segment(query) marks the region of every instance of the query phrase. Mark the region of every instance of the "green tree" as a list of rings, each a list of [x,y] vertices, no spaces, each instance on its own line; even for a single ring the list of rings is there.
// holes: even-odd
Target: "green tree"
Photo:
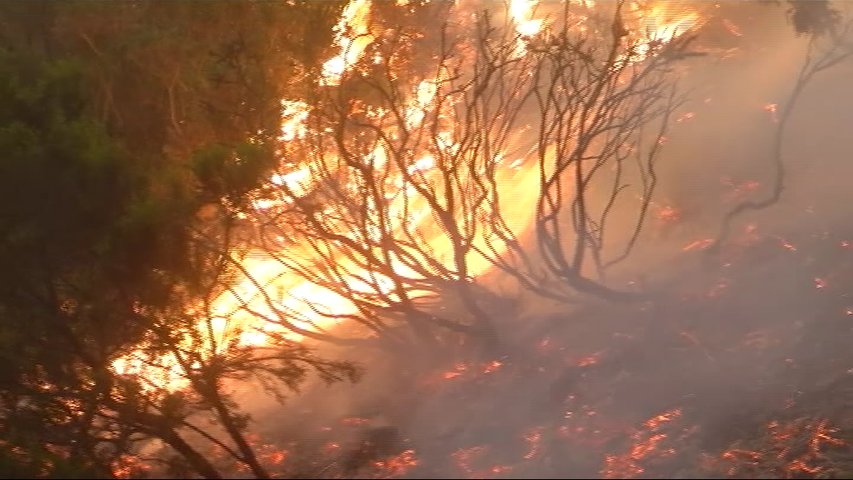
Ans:
[[[230,208],[244,201],[246,192],[261,182],[274,161],[272,151],[278,127],[278,99],[311,73],[311,63],[322,45],[329,37],[338,5],[208,2],[202,7],[175,2],[105,4],[90,2],[27,2],[0,5],[0,230],[0,378],[0,438],[4,473],[28,476],[111,476],[140,442],[156,438],[169,447],[189,473],[213,478],[224,474],[190,439],[193,435],[209,442],[261,477],[267,475],[245,438],[248,417],[223,392],[224,382],[256,375],[278,394],[281,386],[295,387],[313,366],[328,381],[353,375],[350,365],[321,361],[299,345],[283,342],[260,352],[242,348],[221,349],[197,331],[213,297],[229,287],[230,271],[219,250],[232,245],[236,225]],[[147,385],[145,376],[117,375],[112,362],[134,350],[151,363],[167,354],[179,359],[177,372],[188,384],[184,392]],[[222,428],[211,433],[191,425],[190,418],[211,415]],[[200,218],[200,208],[217,212]],[[157,458],[176,465],[170,457]]]

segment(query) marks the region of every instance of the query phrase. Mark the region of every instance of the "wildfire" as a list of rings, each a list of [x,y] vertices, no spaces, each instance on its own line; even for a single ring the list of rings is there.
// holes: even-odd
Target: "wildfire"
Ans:
[[[634,24],[638,25],[633,35],[641,40],[636,50],[635,54],[639,60],[644,59],[657,48],[668,43],[701,26],[702,18],[699,12],[692,7],[688,7],[676,2],[655,2],[650,4],[645,2],[631,2],[630,7],[631,15],[636,19]]]
[[[760,441],[762,449],[749,449],[738,443],[721,454],[719,468],[731,477],[752,477],[801,478],[805,475],[816,475],[820,478],[833,478],[838,474],[832,470],[827,454],[830,449],[845,447],[847,442],[832,436],[839,430],[830,426],[827,419],[810,420],[806,418],[787,422],[773,421],[767,424],[765,437]]]
[[[714,239],[710,238],[705,238],[707,239],[702,239],[691,242],[686,245],[682,247],[682,251],[703,250],[707,248],[713,244]]]
[[[540,453],[543,427],[536,427],[525,433],[523,437],[528,446],[527,451],[523,457],[526,460],[530,460],[537,456]]]
[[[605,456],[604,468],[600,472],[603,478],[633,478],[645,472],[645,463],[653,458],[669,457],[676,453],[674,448],[665,446],[667,442],[672,442],[685,437],[691,433],[691,429],[684,429],[678,437],[672,439],[672,433],[662,431],[682,416],[681,410],[676,408],[652,417],[643,423],[641,428],[630,436],[633,442],[628,451],[622,454],[609,454]]]
[[[414,450],[409,449],[404,451],[397,455],[381,461],[374,462],[374,466],[382,471],[384,475],[384,478],[398,477],[404,475],[413,468],[417,466],[419,462],[416,457]]]
[[[774,103],[767,103],[763,108],[766,112],[770,113],[771,119],[774,123],[778,123],[779,120],[777,112],[778,112],[778,104]]]
[[[287,266],[266,252],[250,251],[241,253],[242,268],[248,273],[218,298],[208,313],[200,316],[197,327],[202,344],[187,344],[185,348],[220,353],[229,345],[262,346],[269,344],[272,336],[298,341],[304,336],[293,331],[293,327],[314,331],[325,330],[337,324],[341,316],[358,314],[358,309],[351,301],[319,285],[313,284],[290,272]],[[356,65],[368,45],[376,39],[371,30],[371,2],[367,0],[351,0],[345,7],[335,28],[336,54],[323,64],[320,86],[330,89],[340,84],[342,76]],[[501,167],[497,176],[501,205],[511,230],[520,231],[532,222],[536,195],[512,195],[519,191],[535,191],[540,183],[536,162],[525,162],[523,157]],[[398,178],[391,178],[399,187],[399,192],[390,192],[389,209],[396,228],[405,225],[425,238],[431,249],[451,267],[452,249],[445,232],[435,225],[426,204],[412,199],[411,185],[406,185]],[[635,4],[634,10],[648,42],[666,43],[699,24],[698,12],[688,8],[677,11],[662,4],[641,8]],[[185,376],[175,359],[166,356],[153,362],[143,354],[135,352],[114,361],[113,368],[119,374],[144,374],[153,385],[170,389],[186,386]],[[422,79],[413,86],[403,117],[409,129],[423,123],[425,112],[439,95],[440,85],[447,73],[440,72],[433,78]],[[306,138],[311,107],[302,101],[283,99],[281,103],[281,128],[279,140],[284,144]],[[285,186],[295,195],[308,194],[315,186],[318,166],[310,160],[306,164],[284,166],[270,178],[270,186]],[[538,16],[538,2],[534,0],[513,0],[508,7],[508,14],[519,36],[526,38],[537,34],[547,26],[544,17]],[[351,259],[340,258],[339,269],[350,274],[344,280],[354,292],[367,292],[377,288],[385,295],[392,291],[391,280],[376,272],[364,272]],[[428,181],[438,168],[436,158],[425,152],[417,156],[409,169]],[[284,244],[280,247],[290,255],[312,261],[315,255],[310,247]],[[441,147],[452,153],[455,146],[452,124],[436,133]],[[492,267],[486,258],[475,257],[470,262],[468,274],[475,278]],[[289,202],[287,198],[264,197],[254,201],[254,207],[261,211]],[[378,169],[388,164],[388,152],[378,145],[368,160]],[[393,267],[396,274],[415,276],[411,269],[397,261]],[[465,371],[457,369],[444,374],[445,379],[459,377]],[[500,362],[494,362],[483,369],[487,374],[500,368]],[[484,239],[481,235],[473,240],[477,248],[485,249]],[[662,220],[677,219],[677,210],[663,215]],[[592,1],[585,1],[584,6],[589,9],[597,7]],[[512,139],[523,138],[525,131],[519,130]],[[366,285],[365,278],[373,279],[374,285]],[[496,152],[496,156],[502,156],[508,152]]]
[[[321,84],[330,86],[339,84],[342,76],[347,70],[359,60],[366,47],[375,39],[370,33],[369,23],[371,8],[371,0],[352,0],[346,5],[339,22],[335,28],[336,32],[335,43],[339,49],[339,53],[324,63]]]
[[[536,35],[541,30],[544,20],[540,18],[533,18],[536,7],[539,0],[511,0],[508,8],[510,16],[515,24],[516,32],[523,37],[528,37]]]

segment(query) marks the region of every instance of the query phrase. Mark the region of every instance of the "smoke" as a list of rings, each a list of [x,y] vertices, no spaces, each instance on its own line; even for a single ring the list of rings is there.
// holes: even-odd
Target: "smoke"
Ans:
[[[848,293],[853,277],[853,227],[850,223],[850,127],[853,123],[853,97],[848,93],[853,61],[816,76],[802,97],[785,133],[783,153],[787,171],[784,198],[772,207],[737,218],[730,241],[717,256],[687,245],[717,235],[722,215],[740,199],[767,196],[774,176],[771,146],[779,109],[788,99],[804,57],[807,38],[795,36],[780,7],[739,3],[725,5],[700,33],[699,44],[709,55],[690,59],[682,83],[691,96],[669,135],[660,168],[660,188],[654,209],[673,208],[678,218],[671,222],[651,220],[640,249],[612,280],[626,290],[641,284],[662,294],[640,305],[613,305],[593,299],[568,307],[529,297],[502,305],[496,318],[508,347],[500,356],[471,353],[464,345],[427,359],[377,350],[343,350],[319,345],[325,354],[358,360],[366,376],[356,385],[311,383],[283,407],[260,401],[249,386],[240,395],[241,403],[253,403],[253,415],[263,434],[277,441],[313,445],[317,457],[303,466],[308,475],[380,476],[371,460],[352,460],[370,431],[391,432],[385,440],[385,457],[412,449],[419,463],[402,475],[440,478],[502,476],[522,478],[603,476],[625,474],[664,477],[697,477],[715,472],[702,466],[703,454],[716,458],[737,440],[756,435],[772,418],[797,415],[831,415],[844,409],[816,398],[848,379],[853,299]]]

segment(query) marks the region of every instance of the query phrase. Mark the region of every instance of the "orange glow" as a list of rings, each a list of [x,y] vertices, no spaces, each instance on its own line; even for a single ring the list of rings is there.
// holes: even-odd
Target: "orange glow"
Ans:
[[[398,477],[404,475],[410,470],[419,464],[414,451],[410,449],[404,451],[397,455],[393,456],[381,461],[374,462],[374,466],[382,470],[387,477]]]
[[[778,122],[779,120],[777,112],[778,108],[778,105],[774,103],[769,103],[764,106],[763,109],[769,113],[770,113],[772,121],[774,122]]]
[[[486,365],[487,366],[483,369],[483,373],[486,374],[494,372],[501,368],[503,365],[503,363],[499,361],[493,361]]]
[[[788,478],[802,478],[804,474],[829,478],[833,476],[826,468],[826,448],[841,448],[847,446],[846,442],[833,436],[839,429],[830,427],[827,419],[810,420],[806,418],[787,422],[773,421],[768,423],[767,430],[760,449],[752,450],[742,449],[738,443],[720,455],[722,462],[721,466],[729,476],[735,477]]]
[[[523,37],[527,37],[535,35],[541,30],[543,24],[543,20],[533,18],[534,11],[538,3],[538,0],[511,0],[508,8],[510,16],[515,24],[516,31]]]
[[[370,33],[369,24],[371,5],[371,0],[352,0],[346,5],[339,22],[335,28],[336,32],[335,43],[339,49],[339,53],[324,63],[321,84],[326,85],[338,85],[344,73],[359,60],[366,47],[375,39]]]
[[[682,251],[703,250],[709,247],[714,241],[714,239],[708,238],[694,241],[682,247]]]
[[[679,210],[671,206],[665,206],[656,211],[656,216],[659,222],[666,224],[674,223],[680,220],[681,214]]]
[[[442,377],[448,380],[456,378],[462,375],[466,372],[468,368],[466,364],[461,363],[455,365],[453,370],[449,371],[443,373]]]
[[[671,422],[675,419],[680,417],[682,413],[680,409],[674,409],[669,411],[668,411],[651,418],[644,423],[645,427],[653,430],[658,428],[665,423]]]
[[[664,45],[701,26],[702,19],[698,11],[692,8],[681,6],[680,8],[673,2],[660,1],[642,5],[638,2],[632,2],[629,17],[636,19],[633,23],[637,25],[632,33],[639,41],[634,53],[636,60],[644,60],[656,47]]]
[[[541,447],[542,432],[544,428],[540,427],[536,427],[525,433],[524,438],[528,446],[528,450],[523,457],[526,460],[531,460],[539,454]]]
[[[671,456],[676,453],[673,448],[663,448],[663,444],[670,436],[666,433],[662,433],[661,428],[681,417],[681,410],[676,408],[652,417],[643,423],[642,427],[630,436],[633,442],[627,452],[619,455],[613,454],[606,455],[603,470],[600,472],[603,478],[633,478],[645,472],[644,462],[652,458],[659,458]],[[676,439],[669,439],[670,443]]]
[[[279,323],[283,319],[299,328],[315,332],[333,327],[342,321],[335,317],[359,314],[353,302],[328,289],[305,280],[274,256],[283,253],[253,250],[240,253],[239,261],[248,274],[240,278],[215,300],[208,314],[199,314],[196,340],[181,347],[211,355],[219,354],[230,345],[263,346],[271,343],[271,336],[298,341],[304,336]],[[387,208],[391,232],[416,231],[432,251],[430,255],[450,270],[454,268],[453,247],[446,232],[434,221],[429,205],[393,167],[389,152],[380,144],[365,158],[380,172],[390,172]],[[510,232],[520,233],[533,223],[540,179],[537,161],[529,161],[530,153],[495,152],[496,160],[512,154],[506,163],[499,162],[496,178],[501,211]],[[371,1],[351,0],[344,9],[335,30],[334,46],[338,52],[324,64],[319,85],[329,87],[339,85],[343,75],[354,67],[375,37],[371,29]],[[167,355],[151,364],[140,351],[114,360],[112,366],[117,373],[130,375],[144,373],[152,387],[171,389],[186,387],[186,374],[174,359]],[[642,10],[635,7],[646,41],[667,42],[699,24],[698,13],[692,10],[675,12],[661,5]],[[412,130],[424,124],[427,113],[444,114],[431,110],[449,72],[439,72],[433,78],[419,79],[401,90],[406,96],[402,117],[406,126]],[[309,194],[317,185],[319,168],[334,164],[334,159],[311,159],[297,166],[283,165],[269,180],[271,186],[286,186],[296,197]],[[281,103],[281,127],[279,139],[283,145],[305,138],[309,131],[310,106],[302,101],[283,99]],[[368,274],[351,259],[336,258],[344,283],[356,293],[390,295],[394,283],[386,276],[370,272],[374,286],[359,277]],[[515,0],[508,5],[508,13],[517,34],[526,38],[537,34],[547,26],[544,17],[537,17],[537,0]],[[420,150],[406,173],[421,176],[428,185],[439,180],[437,155]],[[307,245],[289,245],[281,248],[302,267],[328,262]],[[457,148],[453,126],[438,123],[437,144],[448,152]],[[488,259],[472,254],[468,260],[468,275],[476,278],[493,267]],[[260,212],[294,201],[284,198],[258,198],[252,204]],[[390,268],[397,274],[416,277],[415,273],[395,257]],[[675,221],[679,211],[666,206],[659,214],[661,221]],[[473,248],[488,250],[484,231],[473,237]],[[507,145],[521,144],[527,132],[521,128],[510,136]],[[464,365],[442,375],[446,379],[458,378],[468,368]],[[544,163],[555,164],[556,147],[551,146],[546,149]],[[483,374],[501,369],[501,362],[495,361],[483,368]],[[580,365],[595,364],[597,357],[580,360]],[[351,227],[340,224],[341,234],[347,236]],[[585,5],[593,9],[594,3],[586,0]]]

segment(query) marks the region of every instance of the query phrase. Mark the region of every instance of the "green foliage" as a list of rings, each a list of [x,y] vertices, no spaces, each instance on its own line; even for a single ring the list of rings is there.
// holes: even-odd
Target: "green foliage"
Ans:
[[[192,167],[204,190],[214,201],[225,197],[234,205],[239,205],[246,198],[246,194],[258,187],[264,177],[275,165],[275,158],[265,146],[245,142],[231,148],[221,144],[214,144],[198,150],[194,153]]]
[[[312,363],[304,358],[285,361],[283,370],[265,366],[249,354],[222,358],[225,364],[201,367],[206,376],[187,395],[145,391],[135,379],[115,375],[108,366],[117,356],[144,345],[153,355],[171,351],[187,337],[202,348],[203,339],[192,330],[199,319],[186,313],[204,302],[229,279],[220,253],[209,245],[228,246],[233,221],[226,215],[200,219],[199,209],[206,206],[240,207],[273,167],[280,98],[300,90],[329,41],[340,3],[202,2],[119,2],[13,2],[0,5],[0,358],[0,473],[28,477],[109,477],[110,466],[131,448],[129,438],[159,438],[177,451],[187,472],[211,476],[209,465],[178,434],[186,418],[228,398],[218,391],[223,378],[249,378],[257,371],[295,388],[306,372],[294,362]],[[217,415],[237,428],[229,433],[235,441],[248,425],[238,406],[227,402]],[[337,364],[315,361],[326,376],[333,375]],[[189,361],[204,360],[201,350],[189,353]]]

